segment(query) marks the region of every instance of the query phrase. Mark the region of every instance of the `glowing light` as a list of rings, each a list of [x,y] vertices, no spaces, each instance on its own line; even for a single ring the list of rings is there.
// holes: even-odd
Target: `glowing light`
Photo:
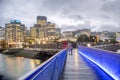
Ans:
[[[21,21],[19,20],[12,20],[9,22],[14,23],[21,23]]]
[[[117,80],[119,80],[119,76],[118,78],[117,75],[116,75],[107,69],[107,67],[102,67],[104,66],[100,64],[88,56],[83,53],[84,52],[78,51],[81,55],[85,57],[94,63],[98,66],[109,75],[114,79]]]
[[[75,62],[75,66],[79,67],[79,63],[78,65],[79,59],[78,60],[79,57],[77,53],[77,50],[75,50],[74,54],[75,52],[75,60],[74,58]]]

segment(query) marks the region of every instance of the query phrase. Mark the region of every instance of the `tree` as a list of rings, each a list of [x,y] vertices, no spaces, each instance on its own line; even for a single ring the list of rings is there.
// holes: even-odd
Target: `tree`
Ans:
[[[105,39],[104,43],[107,44],[109,43],[109,39]]]
[[[110,39],[110,43],[113,44],[117,43],[116,39]]]
[[[96,36],[90,36],[89,39],[90,42],[95,42],[96,40]]]
[[[1,48],[6,48],[6,44],[7,44],[5,40],[1,40],[0,43]]]
[[[117,43],[116,38],[116,36],[110,36],[110,43],[113,44]]]
[[[104,41],[103,40],[99,40],[99,44],[103,45],[104,43]]]
[[[31,46],[34,41],[35,44],[35,39],[25,39],[24,42],[24,47],[27,47],[27,45]]]
[[[89,42],[89,37],[85,34],[83,34],[79,36],[77,40],[77,42],[81,43],[82,44],[88,42]]]
[[[58,37],[56,38],[55,36],[55,40],[54,38],[53,42],[57,43],[60,38]]]
[[[28,39],[27,41],[30,46],[34,41],[35,43],[35,40],[33,39]]]

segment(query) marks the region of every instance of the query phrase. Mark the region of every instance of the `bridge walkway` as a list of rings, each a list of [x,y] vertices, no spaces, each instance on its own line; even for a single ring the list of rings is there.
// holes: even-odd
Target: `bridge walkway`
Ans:
[[[93,65],[92,67],[88,65],[90,64],[86,63],[86,61],[80,56],[79,55],[77,49],[73,49],[73,54],[72,55],[68,54],[67,55],[66,63],[64,69],[61,79],[62,80],[106,80],[105,77],[101,77],[96,70],[93,69]]]

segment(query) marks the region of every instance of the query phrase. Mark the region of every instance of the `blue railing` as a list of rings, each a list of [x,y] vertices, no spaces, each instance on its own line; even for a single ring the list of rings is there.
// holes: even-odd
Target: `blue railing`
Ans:
[[[102,50],[94,48],[90,48],[82,46],[79,46],[78,49],[79,54],[83,56],[88,59],[94,63],[98,66],[110,76],[115,80],[120,80],[120,54],[113,52]]]
[[[48,60],[46,62],[39,66],[34,70],[23,76],[18,79],[20,80],[59,80],[60,76],[61,77],[65,62],[66,61],[67,51],[66,49],[65,49],[61,51]]]

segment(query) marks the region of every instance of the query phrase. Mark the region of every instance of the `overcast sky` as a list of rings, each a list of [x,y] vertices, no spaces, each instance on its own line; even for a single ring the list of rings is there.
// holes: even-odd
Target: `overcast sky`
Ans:
[[[19,20],[28,27],[32,27],[36,22],[36,16],[47,16],[49,22],[50,21],[55,23],[63,30],[74,30],[83,28],[87,28],[92,30],[93,31],[101,31],[105,30],[112,31],[120,31],[120,0],[0,0],[0,25],[3,26],[7,23],[12,19],[17,19]]]

